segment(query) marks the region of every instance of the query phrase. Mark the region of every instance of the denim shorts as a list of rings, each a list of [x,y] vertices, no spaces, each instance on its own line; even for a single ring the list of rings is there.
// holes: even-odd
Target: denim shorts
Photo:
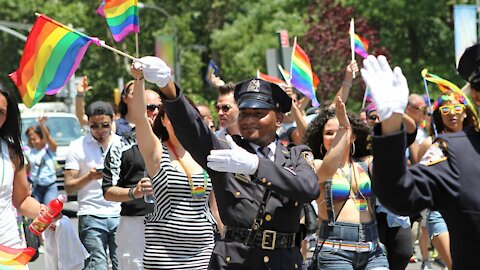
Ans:
[[[434,237],[446,232],[448,232],[448,229],[446,224],[443,218],[439,212],[437,211],[433,211],[429,210],[427,213],[427,229],[431,239]]]
[[[349,241],[356,242],[373,242],[376,244],[375,249],[369,252],[362,252],[348,251],[330,247],[322,247],[318,254],[318,269],[364,269],[368,270],[377,269],[389,269],[385,246],[378,241],[378,231],[375,223],[373,222],[366,224],[356,224],[340,222],[335,222],[334,226],[328,226],[327,222],[322,222],[319,232],[319,238],[326,239]]]

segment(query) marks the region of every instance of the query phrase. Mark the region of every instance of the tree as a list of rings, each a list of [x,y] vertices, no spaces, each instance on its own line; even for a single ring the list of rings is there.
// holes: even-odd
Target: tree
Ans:
[[[351,51],[349,34],[350,20],[353,16],[355,11],[353,7],[344,7],[340,4],[332,0],[318,0],[309,7],[307,23],[309,27],[307,32],[299,41],[299,43],[309,56],[313,70],[321,80],[317,90],[317,99],[323,104],[332,98],[339,88],[343,79],[346,65],[351,61]],[[384,47],[380,46],[380,42],[377,32],[373,27],[369,26],[364,18],[355,15],[355,32],[369,41],[369,53],[389,55],[387,51]],[[365,87],[361,79],[357,79],[355,84],[352,88],[349,101],[347,104],[350,110],[358,110],[360,107]],[[360,66],[362,60],[361,56],[355,55]]]

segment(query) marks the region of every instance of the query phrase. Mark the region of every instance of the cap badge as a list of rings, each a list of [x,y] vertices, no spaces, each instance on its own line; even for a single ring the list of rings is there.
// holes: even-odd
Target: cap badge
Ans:
[[[260,81],[255,79],[249,82],[249,84],[247,88],[247,92],[259,92],[260,85]]]

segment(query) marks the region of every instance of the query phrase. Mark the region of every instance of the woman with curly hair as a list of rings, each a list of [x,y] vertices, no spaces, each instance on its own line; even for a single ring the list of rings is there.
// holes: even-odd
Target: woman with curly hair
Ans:
[[[435,135],[446,133],[458,132],[473,125],[475,121],[474,113],[468,103],[467,99],[463,95],[452,92],[450,93],[442,93],[432,107],[432,112],[431,131],[436,130],[437,134],[430,133],[430,137],[426,138],[420,146],[418,160],[421,160],[425,153],[432,145]],[[447,226],[441,214],[437,211],[428,210],[426,219],[427,229],[433,244],[442,259],[448,268],[452,269],[452,261],[450,251],[450,238]]]
[[[315,158],[315,166],[321,191],[321,195],[318,200],[320,229],[318,235],[318,245],[314,256],[318,256],[318,269],[388,269],[388,263],[384,247],[379,241],[378,231],[375,221],[375,214],[371,200],[372,195],[370,178],[368,172],[372,162],[367,139],[370,134],[370,129],[352,114],[346,112],[345,106],[341,99],[337,97],[335,109],[323,109],[310,125],[306,133],[305,142],[311,148]]]

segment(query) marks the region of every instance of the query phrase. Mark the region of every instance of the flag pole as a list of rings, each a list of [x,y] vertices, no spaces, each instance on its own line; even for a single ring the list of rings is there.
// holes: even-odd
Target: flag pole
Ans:
[[[277,66],[279,70],[280,73],[287,84],[289,86],[291,86],[290,79],[284,72],[283,68],[279,63]]]
[[[424,77],[426,76],[422,76],[423,78],[424,85],[427,98],[427,101],[430,112],[431,113],[433,114],[432,105],[430,99],[428,87],[426,78]],[[436,137],[438,137],[438,134],[435,123],[434,124],[433,118],[431,122],[435,136]]]
[[[354,20],[355,19],[351,18],[350,25],[349,33],[350,37],[351,51],[351,58],[352,62],[355,61],[355,53],[354,46],[355,48],[354,41]],[[352,72],[353,78],[354,80],[356,77],[356,76],[355,72]]]
[[[135,37],[136,53],[136,57],[138,60],[139,56],[139,40],[138,33],[135,33]]]
[[[36,12],[35,15],[38,17],[42,17],[59,26],[64,28],[69,31],[76,33],[79,35],[89,39],[95,44],[98,46],[105,48],[123,56],[130,59],[140,63],[144,65],[147,65],[137,60],[139,59],[130,55],[126,53],[112,47],[106,44],[105,41],[99,39],[95,37],[91,37],[85,34],[67,26],[42,14]]]

